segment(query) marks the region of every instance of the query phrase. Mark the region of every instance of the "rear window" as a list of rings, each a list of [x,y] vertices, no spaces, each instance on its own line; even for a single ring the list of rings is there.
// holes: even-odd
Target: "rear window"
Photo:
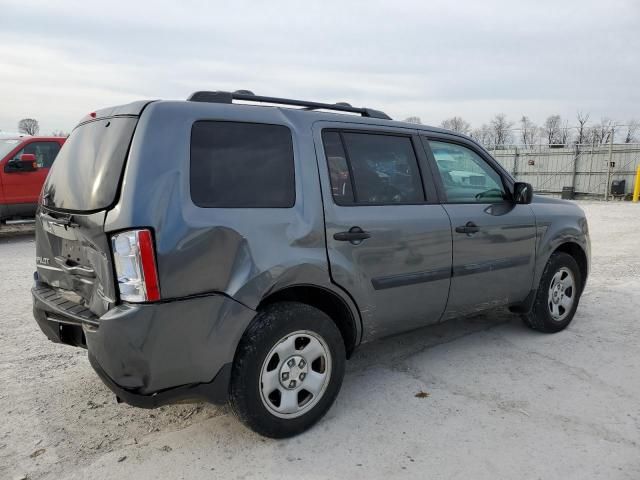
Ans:
[[[43,202],[46,206],[70,211],[92,211],[104,209],[112,205],[116,199],[120,178],[133,133],[138,119],[129,117],[120,117],[89,122],[75,129],[58,154],[47,178],[43,192]]]
[[[190,189],[193,202],[200,207],[259,208],[283,208],[292,207],[295,202],[294,163],[291,132],[286,126],[237,122],[207,121],[198,121],[192,126],[191,144]]]

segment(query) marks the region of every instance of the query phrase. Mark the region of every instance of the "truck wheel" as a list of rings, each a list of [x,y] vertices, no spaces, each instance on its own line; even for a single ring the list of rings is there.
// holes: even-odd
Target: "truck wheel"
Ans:
[[[578,306],[582,283],[581,273],[576,261],[571,255],[563,252],[553,252],[543,272],[534,303],[531,311],[523,316],[524,321],[530,328],[547,333],[554,333],[565,329],[572,320]]]
[[[233,411],[242,422],[257,433],[274,438],[283,438],[293,436],[307,430],[325,414],[333,403],[340,389],[344,374],[346,353],[344,342],[339,330],[330,317],[316,308],[298,302],[280,302],[268,306],[256,315],[240,342],[234,360],[230,389],[230,403]]]

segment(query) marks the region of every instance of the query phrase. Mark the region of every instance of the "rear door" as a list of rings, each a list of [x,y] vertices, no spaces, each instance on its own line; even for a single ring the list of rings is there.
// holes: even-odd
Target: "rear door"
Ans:
[[[132,114],[107,116],[102,117],[99,113],[92,116],[92,120],[83,123],[76,127],[58,155],[43,188],[42,202],[36,215],[36,263],[40,288],[53,288],[66,294],[69,302],[83,305],[98,316],[104,314],[115,301],[114,271],[109,240],[104,231],[104,223],[106,212],[117,200],[119,185],[131,141],[139,118]]]
[[[509,179],[489,156],[471,142],[458,138],[446,136],[423,137],[445,209],[451,220],[453,241],[453,264],[451,286],[446,317],[453,317],[496,306],[519,302],[525,299],[531,289],[534,269],[536,228],[534,215],[529,205],[514,204],[511,200]]]
[[[442,206],[437,203],[436,193],[424,153],[414,130],[390,129],[352,124],[320,122],[313,127],[318,155],[325,213],[327,249],[332,279],[353,297],[363,315],[365,340],[437,322],[445,309],[449,287],[451,264],[451,232],[449,219]]]
[[[53,140],[27,140],[20,149],[12,153],[6,160],[2,168],[3,182],[6,203],[13,204],[35,204],[37,200],[49,170],[55,159],[61,147],[60,142]],[[11,168],[10,162],[19,160],[22,154],[31,154],[35,155],[38,168],[34,171],[26,172],[17,171]]]

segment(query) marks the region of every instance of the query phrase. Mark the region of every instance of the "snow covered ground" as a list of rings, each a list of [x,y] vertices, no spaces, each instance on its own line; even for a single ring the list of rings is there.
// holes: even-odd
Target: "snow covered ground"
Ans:
[[[501,310],[428,328],[364,346],[350,361],[342,390],[330,413],[310,432],[289,440],[277,441],[262,438],[245,429],[226,409],[203,404],[169,406],[151,411],[115,404],[114,397],[93,372],[83,350],[49,343],[32,320],[29,290],[34,266],[34,243],[31,235],[0,236],[0,479],[131,478],[454,478],[477,479],[519,478],[608,479],[640,479],[640,204],[581,203],[588,215],[592,237],[593,269],[574,322],[565,332],[546,336],[526,329],[517,318]]]

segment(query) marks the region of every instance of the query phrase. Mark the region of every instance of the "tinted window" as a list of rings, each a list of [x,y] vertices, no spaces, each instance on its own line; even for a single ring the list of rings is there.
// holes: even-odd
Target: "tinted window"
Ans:
[[[499,202],[506,198],[506,193],[500,175],[483,159],[477,154],[468,148],[458,145],[444,142],[430,141],[429,143],[437,164],[447,197],[447,201],[453,203],[486,203]]]
[[[425,200],[415,154],[410,138],[400,136],[341,132],[343,133],[327,132],[324,137],[325,150],[329,167],[334,199],[339,205],[358,204],[375,204],[420,203]]]
[[[137,122],[137,118],[113,118],[89,122],[76,128],[64,144],[51,168],[44,187],[44,201],[48,207],[79,211],[91,211],[107,208],[115,201],[123,168],[129,147]]]
[[[337,132],[323,132],[323,140],[325,153],[329,169],[332,192],[333,197],[336,203],[340,205],[348,205],[354,203],[353,187],[351,182],[351,178],[340,134]]]
[[[57,142],[30,142],[14,156],[13,160],[19,160],[22,154],[35,154],[37,165],[41,168],[50,168],[54,161],[61,147]]]
[[[294,164],[291,131],[285,126],[234,122],[200,121],[193,124],[191,139],[191,163],[190,176],[192,201],[197,205],[203,207],[293,207],[295,200]]]

